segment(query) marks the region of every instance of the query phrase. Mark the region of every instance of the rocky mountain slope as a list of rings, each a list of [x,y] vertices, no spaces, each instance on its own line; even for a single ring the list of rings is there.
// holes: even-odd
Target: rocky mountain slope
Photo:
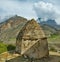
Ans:
[[[41,24],[41,26],[44,31],[47,37],[48,35],[48,37],[54,34],[58,34],[58,30],[55,28],[49,25],[45,24]]]
[[[10,18],[4,22],[0,23],[0,40],[5,42],[8,43],[9,43],[10,40],[13,44],[14,41],[17,41],[15,40],[18,33],[23,26],[27,21],[27,19],[16,15]]]
[[[16,41],[16,37],[18,33],[19,33],[22,28],[26,23],[28,20],[27,19],[20,16],[15,15],[15,16],[12,17],[3,22],[0,23],[0,41],[3,41],[5,43],[11,44],[10,43],[14,44]],[[40,24],[47,35],[50,36],[50,34],[56,33],[57,31],[57,29],[53,27],[50,27],[52,26],[45,24],[41,24],[40,22]]]
[[[60,25],[57,24],[55,20],[49,19],[45,21],[41,21],[41,18],[38,18],[39,23],[43,24],[42,25],[46,24],[44,25],[48,25],[52,27],[58,29],[56,30],[60,30]]]

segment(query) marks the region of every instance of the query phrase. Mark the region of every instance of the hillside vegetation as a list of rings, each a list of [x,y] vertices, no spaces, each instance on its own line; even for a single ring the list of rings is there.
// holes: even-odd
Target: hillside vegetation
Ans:
[[[60,34],[55,34],[51,35],[48,39],[49,42],[60,42]]]
[[[2,43],[0,43],[0,54],[7,51],[7,45],[6,45]]]
[[[4,52],[16,50],[14,49],[16,48],[15,45],[8,44],[10,45],[8,45],[0,42],[0,54]]]

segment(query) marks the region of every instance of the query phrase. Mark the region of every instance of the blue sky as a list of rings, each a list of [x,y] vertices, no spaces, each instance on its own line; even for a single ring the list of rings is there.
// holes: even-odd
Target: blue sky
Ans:
[[[38,16],[39,17],[46,19],[48,18],[55,19],[58,24],[60,24],[60,6],[59,8],[60,4],[60,0],[0,0],[0,19],[2,19],[8,16],[14,15],[18,14],[17,15],[24,17],[28,19],[35,18],[36,20]],[[1,22],[1,21],[0,20],[0,22]]]

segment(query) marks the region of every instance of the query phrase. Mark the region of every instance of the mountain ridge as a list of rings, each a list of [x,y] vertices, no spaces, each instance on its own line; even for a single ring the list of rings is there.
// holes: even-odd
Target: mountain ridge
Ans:
[[[15,16],[12,17],[1,23],[0,24],[0,41],[4,41],[3,42],[8,44],[12,43],[10,44],[15,44],[16,40],[16,37],[22,28],[27,22],[28,21],[30,21],[25,18],[20,16],[15,15]],[[49,35],[53,34],[57,33],[58,30],[55,28],[50,26],[50,25],[39,23],[44,31],[46,35],[47,33],[47,36],[51,36]]]
[[[0,24],[0,40],[9,43],[8,41],[11,41],[11,42],[16,41],[16,36],[25,23],[27,22],[27,19],[19,16],[14,16],[12,17]],[[11,41],[12,40],[12,41]]]
[[[38,18],[39,23],[42,25],[45,25],[43,24],[48,25],[58,30],[60,30],[60,25],[57,24],[55,20],[49,19],[45,21],[44,20],[42,21],[41,22],[41,18]]]

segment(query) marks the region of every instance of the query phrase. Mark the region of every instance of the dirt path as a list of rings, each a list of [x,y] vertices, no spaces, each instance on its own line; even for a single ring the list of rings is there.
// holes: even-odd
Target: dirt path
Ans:
[[[0,62],[5,62],[5,60],[6,60],[9,59],[7,60],[13,59],[21,55],[17,54],[12,54],[7,52],[3,52],[5,53],[0,54]],[[48,57],[52,58],[47,62],[59,62],[60,60],[60,53],[50,51],[49,54],[50,56]]]
[[[54,52],[50,51],[49,54],[52,55],[60,56],[60,53],[56,52]]]
[[[6,62],[4,61],[12,59],[21,55],[18,54],[14,54],[6,52],[5,52],[1,54],[0,55],[0,62]]]

